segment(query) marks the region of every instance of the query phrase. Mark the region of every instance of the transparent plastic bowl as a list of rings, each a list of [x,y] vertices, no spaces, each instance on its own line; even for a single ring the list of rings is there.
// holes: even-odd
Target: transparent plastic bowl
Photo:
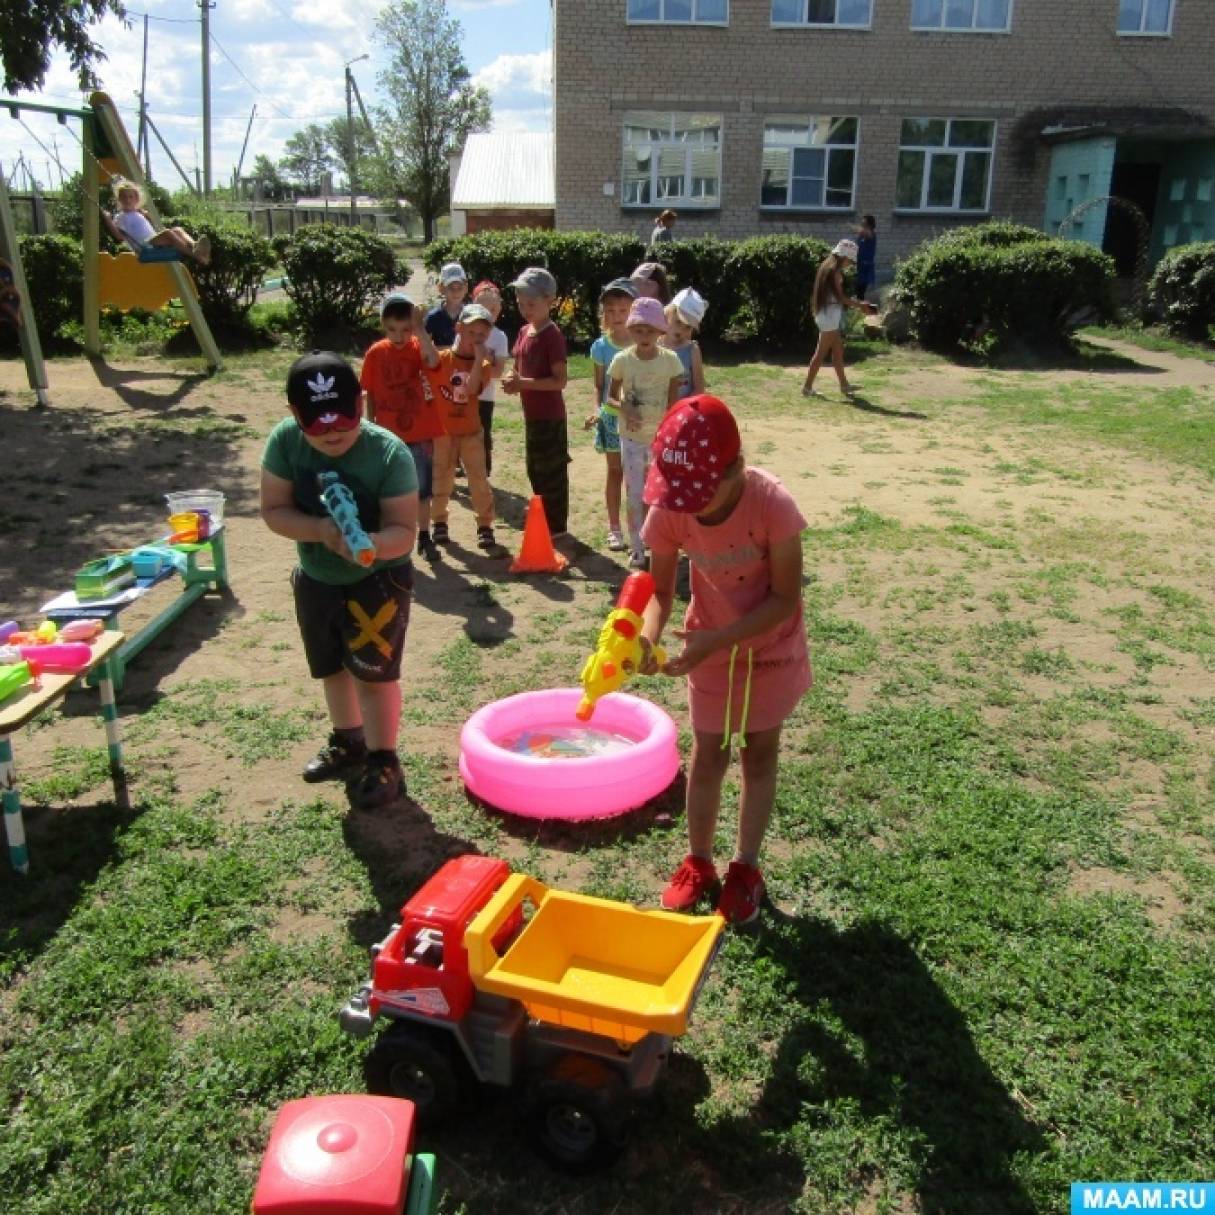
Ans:
[[[172,515],[204,509],[208,511],[213,527],[217,527],[223,520],[225,497],[224,492],[206,489],[173,492],[165,495],[169,515]]]

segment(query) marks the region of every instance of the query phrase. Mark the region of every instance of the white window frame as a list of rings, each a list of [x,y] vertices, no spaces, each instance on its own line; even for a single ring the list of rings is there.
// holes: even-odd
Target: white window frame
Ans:
[[[729,26],[729,0],[725,0],[726,7],[724,19],[719,20],[698,19],[695,15],[700,0],[690,0],[693,16],[687,21],[662,15],[655,19],[635,18],[629,15],[629,0],[626,0],[626,24],[642,26],[655,25],[674,25],[682,27],[692,26],[725,28]],[[668,0],[657,0],[660,10],[660,14],[664,12]]]
[[[1007,34],[1012,32],[1013,14],[1016,0],[1008,0],[1007,20],[1005,27],[995,27],[979,26],[973,23],[978,13],[979,0],[972,0],[972,24],[968,27],[957,27],[945,25],[945,21],[947,0],[942,4],[941,21],[938,25],[924,24],[915,24],[914,14],[915,10],[915,0],[911,0],[912,22],[910,28],[916,32],[931,32],[951,34]]]
[[[872,30],[873,10],[875,0],[869,0],[869,19],[864,23],[842,23],[837,20],[832,22],[810,22],[804,15],[802,20],[790,22],[777,20],[771,15],[774,0],[769,0],[770,16],[770,27],[786,29],[835,30]],[[801,0],[803,14],[808,14],[809,0]],[[836,11],[838,19],[839,5],[844,0],[836,0]]]
[[[896,212],[910,214],[954,214],[977,215],[989,212],[995,165],[995,157],[998,135],[998,122],[994,119],[964,116],[944,117],[937,115],[908,115],[899,121],[912,119],[925,122],[942,121],[947,124],[945,142],[939,145],[903,144],[901,128],[898,149],[899,158],[905,152],[925,152],[919,197],[921,202],[915,207],[899,203],[897,194],[898,164],[896,159]],[[959,205],[963,179],[965,156],[969,153],[986,153],[990,158],[983,206],[976,208],[964,208]],[[957,157],[958,162],[955,174],[953,204],[949,206],[929,206],[927,202],[933,155],[948,155]],[[953,122],[985,122],[991,125],[991,144],[985,148],[973,147],[950,147],[949,136]]]
[[[1147,17],[1149,0],[1139,0],[1140,6],[1139,30],[1123,30],[1118,23],[1121,16],[1121,0],[1114,0],[1119,5],[1116,17],[1116,32],[1119,37],[1165,38],[1172,36],[1173,23],[1177,4],[1177,0],[1169,0],[1169,8],[1167,28],[1163,31],[1148,30],[1143,28]]]
[[[724,131],[724,115],[707,111],[652,111],[624,112],[621,133],[622,146],[621,208],[631,210],[650,210],[667,207],[683,210],[718,210],[722,207],[723,179],[722,175]],[[717,194],[715,199],[707,203],[692,196],[658,196],[658,185],[660,161],[659,149],[682,148],[685,153],[683,178],[686,183],[693,180],[691,156],[697,148],[703,148],[704,144],[674,138],[673,129],[676,118],[693,116],[715,119],[717,126]],[[629,183],[622,162],[641,145],[651,148],[650,163],[650,200],[645,202],[627,200],[626,192]],[[630,144],[627,139],[627,126],[643,124],[629,122],[630,114],[666,113],[670,137],[666,140],[651,140],[646,144]]]
[[[805,124],[807,137],[816,122],[832,123],[846,118],[856,123],[856,138],[853,144],[812,143],[772,145],[788,149],[790,155],[790,167],[786,193],[787,202],[783,204],[767,203],[763,202],[763,181],[761,168],[760,197],[761,211],[778,213],[792,211],[824,211],[849,213],[855,210],[856,188],[860,148],[860,128],[861,120],[859,115],[770,115],[765,120],[762,150],[767,150],[767,129],[770,124],[790,126],[799,123]],[[793,153],[801,149],[823,151],[825,155],[823,178],[822,201],[818,203],[797,203],[792,201],[794,176],[793,167]],[[826,199],[830,177],[830,159],[833,151],[852,152],[853,161],[849,203],[840,205],[829,204]]]

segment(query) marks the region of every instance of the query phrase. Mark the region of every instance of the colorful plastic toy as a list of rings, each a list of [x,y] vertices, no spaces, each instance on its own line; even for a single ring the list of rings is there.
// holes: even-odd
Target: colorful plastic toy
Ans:
[[[365,1095],[314,1096],[287,1103],[278,1111],[252,1201],[253,1215],[430,1215],[435,1209],[434,1156],[414,1153],[415,1109],[409,1101]]]
[[[666,712],[645,700],[622,693],[608,694],[599,702],[593,734],[614,737],[627,745],[610,748],[587,747],[586,754],[557,758],[553,748],[519,746],[521,738],[570,738],[578,724],[574,714],[583,694],[577,689],[550,689],[519,694],[484,706],[470,717],[461,731],[460,773],[470,793],[491,805],[521,816],[549,819],[581,820],[608,817],[636,808],[669,787],[680,765],[675,724]]]
[[[10,620],[0,624],[0,643],[6,643],[12,635],[20,630],[19,622]]]
[[[10,665],[0,666],[0,702],[4,701],[23,689],[37,678],[37,664],[25,661]]]
[[[105,598],[135,582],[135,574],[129,557],[116,555],[96,559],[87,563],[76,573],[74,587],[77,599],[82,601]]]
[[[59,627],[59,640],[66,642],[92,642],[104,629],[104,622],[97,618],[81,618],[62,623]]]
[[[617,691],[638,672],[642,656],[640,635],[645,608],[655,591],[654,580],[648,572],[637,572],[628,577],[622,587],[614,609],[609,614],[599,634],[596,649],[584,666],[580,678],[585,693],[576,710],[577,719],[585,722],[590,720],[597,702],[605,693]],[[660,647],[654,647],[654,656],[660,668],[665,662],[665,651]]]
[[[360,565],[369,566],[374,563],[376,552],[375,547],[359,520],[355,499],[349,488],[341,481],[338,473],[331,470],[318,474],[318,483],[321,489],[321,502],[330,516],[337,525],[348,548]]]
[[[58,643],[38,645],[18,645],[10,648],[17,650],[21,660],[35,662],[40,670],[55,672],[74,672],[84,669],[90,661],[92,656],[91,646],[86,643]]]
[[[366,1059],[371,1090],[412,1099],[424,1124],[453,1115],[476,1083],[522,1088],[522,1112],[540,1151],[556,1164],[579,1170],[610,1162],[624,1147],[632,1104],[652,1091],[676,1037],[686,1031],[697,996],[716,952],[724,922],[719,916],[691,917],[553,890],[528,875],[512,874],[504,861],[484,856],[464,856],[446,863],[402,908],[401,921],[373,951],[372,979],[346,1004],[339,1017],[343,1029],[357,1037],[370,1036],[379,1017],[393,1020]]]

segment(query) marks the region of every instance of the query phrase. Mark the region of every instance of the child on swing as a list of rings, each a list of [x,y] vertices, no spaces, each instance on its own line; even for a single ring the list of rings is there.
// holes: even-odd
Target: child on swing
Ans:
[[[210,241],[205,235],[196,240],[180,227],[156,230],[143,207],[142,189],[135,183],[121,179],[116,182],[114,191],[119,210],[112,216],[103,211],[103,215],[114,238],[131,246],[142,260],[158,260],[144,256],[145,248],[175,250],[182,258],[189,257],[206,267],[210,262]]]

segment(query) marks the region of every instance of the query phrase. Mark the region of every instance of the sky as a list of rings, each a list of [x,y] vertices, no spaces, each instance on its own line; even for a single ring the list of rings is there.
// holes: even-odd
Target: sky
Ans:
[[[212,179],[217,186],[231,181],[253,105],[257,108],[245,161],[245,172],[259,153],[277,161],[289,136],[308,123],[345,115],[344,65],[362,54],[371,56],[351,68],[368,107],[382,99],[377,77],[389,66],[375,35],[375,18],[386,0],[215,0],[211,13]],[[202,163],[201,32],[196,0],[127,0],[129,27],[109,16],[93,28],[93,38],[108,56],[96,67],[102,86],[118,104],[134,143],[137,123],[144,12],[149,15],[147,89],[149,115],[189,174]],[[491,92],[495,130],[548,130],[551,122],[551,12],[549,0],[448,0],[449,11],[463,26],[465,60],[475,80]],[[21,115],[46,150],[0,110],[0,161],[10,179],[18,156],[24,152],[43,186],[59,184],[55,153],[67,174],[80,169],[80,146],[49,116]],[[19,94],[30,101],[76,106],[83,101],[66,55],[57,52],[41,92]],[[164,152],[152,138],[152,177],[172,190],[182,184]]]

